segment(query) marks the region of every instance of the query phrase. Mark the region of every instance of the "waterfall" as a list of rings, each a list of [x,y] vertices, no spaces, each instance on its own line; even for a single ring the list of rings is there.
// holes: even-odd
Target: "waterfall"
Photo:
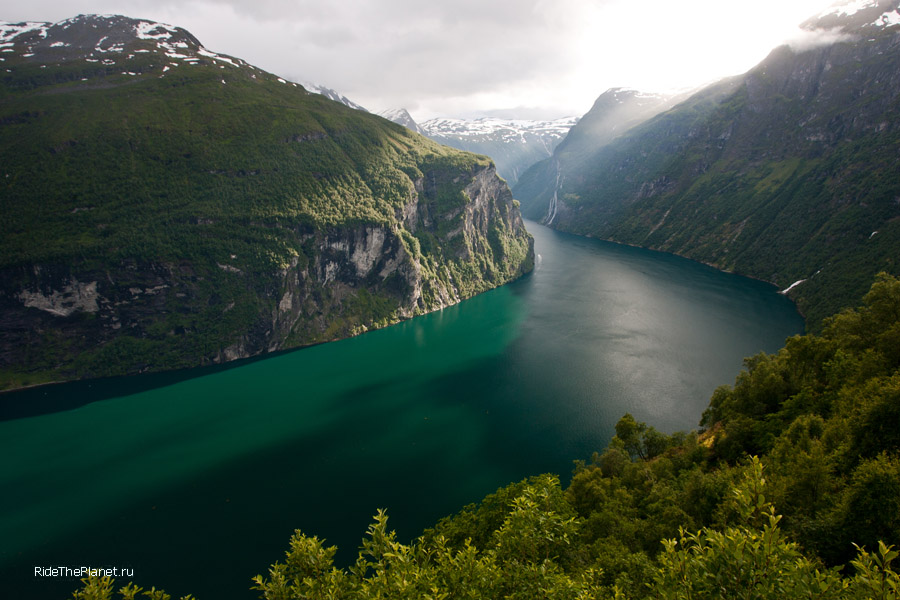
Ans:
[[[560,185],[560,165],[558,160],[554,160],[556,168],[556,179],[554,191],[549,203],[547,216],[543,219],[543,224],[550,226],[557,215],[558,197],[558,193]]]

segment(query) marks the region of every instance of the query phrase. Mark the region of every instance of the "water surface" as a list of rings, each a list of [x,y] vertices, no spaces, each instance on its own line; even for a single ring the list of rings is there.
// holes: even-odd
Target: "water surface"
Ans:
[[[0,595],[15,597],[68,597],[75,580],[35,578],[34,566],[130,567],[138,585],[164,587],[176,597],[190,592],[202,599],[253,598],[248,579],[282,556],[295,527],[340,546],[339,560],[350,561],[376,508],[388,508],[390,523],[407,540],[435,521],[507,483],[545,471],[568,475],[573,461],[607,445],[615,423],[626,411],[666,432],[695,428],[715,386],[733,382],[745,356],[780,348],[785,337],[802,331],[802,321],[791,303],[767,284],[728,274],[674,256],[561,234],[530,223],[538,256],[535,272],[519,281],[444,310],[359,337],[248,362],[234,368],[49,387],[0,396],[0,453]]]

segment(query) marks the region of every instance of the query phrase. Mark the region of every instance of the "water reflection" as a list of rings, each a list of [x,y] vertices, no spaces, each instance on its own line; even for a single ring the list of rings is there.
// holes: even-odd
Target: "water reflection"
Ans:
[[[281,556],[290,533],[296,526],[341,546],[340,560],[349,560],[375,508],[389,508],[392,526],[407,537],[501,485],[540,472],[568,473],[572,462],[606,446],[617,418],[627,411],[665,431],[694,427],[715,386],[733,381],[744,356],[780,347],[785,336],[801,331],[802,322],[789,302],[765,284],[729,275],[676,257],[563,235],[531,224],[539,257],[533,275],[458,305],[384,330],[222,370],[198,370],[171,381],[149,378],[146,390],[131,383],[127,395],[115,396],[117,381],[61,386],[55,390],[64,412],[0,421],[0,449],[9,459],[0,464],[0,553],[0,564],[15,575],[14,591],[21,597],[48,596],[28,574],[29,565],[131,562],[141,583],[208,598],[249,598],[247,579]],[[67,595],[73,584],[57,582],[52,594]],[[217,577],[196,577],[203,570]]]

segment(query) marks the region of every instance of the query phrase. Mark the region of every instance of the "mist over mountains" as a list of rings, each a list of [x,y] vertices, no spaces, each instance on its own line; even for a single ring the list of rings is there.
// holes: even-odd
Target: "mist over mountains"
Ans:
[[[764,61],[745,74],[712,85],[614,139],[584,135],[596,117],[582,119],[548,161],[534,165],[513,188],[525,214],[561,230],[677,253],[724,269],[774,282],[789,292],[812,323],[860,299],[877,271],[897,272],[896,256],[900,243],[900,181],[898,177],[900,68],[900,13],[896,0],[869,0],[833,8],[805,22],[803,40],[774,49]],[[598,101],[591,113],[598,111],[610,103]]]

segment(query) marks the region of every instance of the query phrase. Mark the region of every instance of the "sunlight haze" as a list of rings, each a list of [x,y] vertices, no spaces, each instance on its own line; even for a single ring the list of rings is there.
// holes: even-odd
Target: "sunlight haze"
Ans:
[[[487,115],[556,117],[586,113],[598,95],[610,87],[631,87],[646,91],[688,90],[723,77],[742,73],[764,58],[772,48],[797,35],[797,25],[833,3],[827,0],[759,0],[750,4],[709,0],[632,2],[625,0],[499,1],[488,4],[472,1],[421,3],[410,0],[352,1],[331,5],[308,1],[191,0],[183,2],[85,0],[73,2],[55,0],[15,3],[5,0],[0,21],[57,21],[82,13],[115,13],[161,21],[188,29],[210,50],[233,55],[291,80],[313,82],[333,88],[372,111],[405,107],[419,120],[440,116],[469,118]]]

